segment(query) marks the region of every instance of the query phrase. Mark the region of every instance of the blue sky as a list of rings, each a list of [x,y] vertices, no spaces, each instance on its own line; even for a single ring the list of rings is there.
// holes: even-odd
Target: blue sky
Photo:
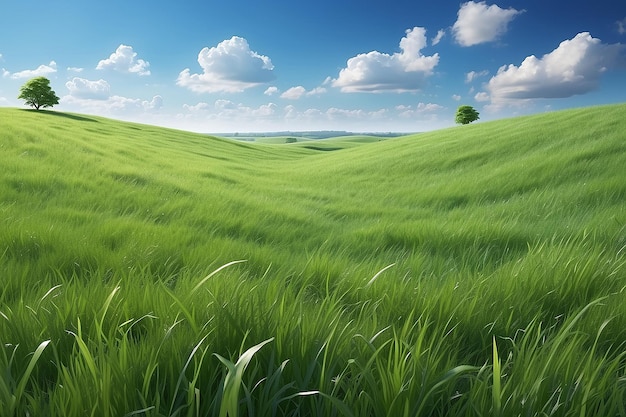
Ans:
[[[376,1],[326,0],[299,2],[282,0],[180,1],[112,0],[105,2],[3,0],[0,16],[0,106],[23,106],[17,98],[20,86],[33,76],[45,75],[61,100],[54,110],[78,112],[202,132],[244,132],[316,130],[346,130],[360,132],[414,132],[452,126],[456,109],[461,103],[474,106],[484,120],[583,106],[626,102],[626,2],[622,0],[581,1],[507,0],[480,2],[401,0]]]

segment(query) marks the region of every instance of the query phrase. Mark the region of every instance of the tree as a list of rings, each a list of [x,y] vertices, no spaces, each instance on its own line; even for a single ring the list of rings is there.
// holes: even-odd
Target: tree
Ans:
[[[456,124],[468,124],[479,119],[479,114],[472,106],[466,105],[461,105],[457,110],[455,120]]]
[[[38,110],[41,108],[51,107],[56,104],[59,104],[59,98],[50,86],[50,81],[46,78],[41,76],[28,80],[20,89],[20,94],[17,99],[24,99],[26,104],[31,106]]]

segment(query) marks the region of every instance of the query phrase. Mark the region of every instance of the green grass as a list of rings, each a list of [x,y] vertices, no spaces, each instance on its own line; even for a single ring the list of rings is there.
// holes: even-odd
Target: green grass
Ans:
[[[472,125],[392,139],[343,138],[288,144],[248,143],[82,115],[2,108],[0,114],[0,408],[3,416],[400,416],[626,416],[626,147],[626,104],[573,110]]]

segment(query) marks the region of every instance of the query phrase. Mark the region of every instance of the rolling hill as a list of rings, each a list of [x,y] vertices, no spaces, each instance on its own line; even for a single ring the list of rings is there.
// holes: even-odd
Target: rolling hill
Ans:
[[[626,185],[626,104],[563,111],[465,126],[378,141],[367,138],[343,138],[291,144],[249,143],[77,114],[0,108],[0,344],[0,406],[9,415],[219,415],[229,403],[231,415],[587,415],[623,415],[626,402]],[[246,369],[240,382],[227,377],[227,359]]]

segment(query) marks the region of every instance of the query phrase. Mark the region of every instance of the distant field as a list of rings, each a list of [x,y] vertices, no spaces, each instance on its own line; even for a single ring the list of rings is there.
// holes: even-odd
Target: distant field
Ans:
[[[626,407],[626,104],[565,111],[458,127],[396,138],[345,137],[288,144],[245,142],[82,115],[0,108],[0,415],[5,416],[513,416],[624,416]]]
[[[304,143],[309,144],[313,142],[318,145],[325,144],[320,146],[326,146],[330,143],[339,143],[343,145],[343,147],[352,147],[358,144],[376,142],[388,139],[390,137],[385,137],[366,135],[345,135],[344,136],[317,138],[313,138],[298,136],[241,136],[226,138],[245,142],[252,142],[266,144],[283,144]]]

